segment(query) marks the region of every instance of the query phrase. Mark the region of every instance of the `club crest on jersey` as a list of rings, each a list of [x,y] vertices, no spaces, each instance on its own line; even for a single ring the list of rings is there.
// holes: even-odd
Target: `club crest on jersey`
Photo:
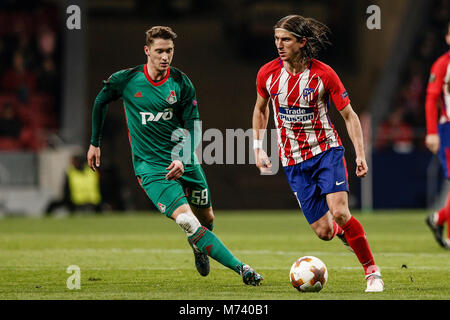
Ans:
[[[158,206],[161,213],[164,213],[166,210],[166,206],[164,204],[160,203],[158,203]]]
[[[312,101],[314,96],[314,91],[316,91],[312,88],[305,88],[303,91],[303,99],[307,101],[308,102]]]
[[[166,99],[166,100],[169,104],[173,104],[177,102],[177,100],[176,95],[174,90],[172,90],[171,89],[170,94]]]

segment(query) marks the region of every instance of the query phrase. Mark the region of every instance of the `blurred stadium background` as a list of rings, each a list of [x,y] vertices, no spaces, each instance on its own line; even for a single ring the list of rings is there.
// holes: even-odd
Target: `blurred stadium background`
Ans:
[[[62,197],[64,186],[64,175],[73,155],[86,152],[89,145],[91,105],[103,82],[113,72],[146,62],[143,50],[145,30],[154,25],[170,25],[178,35],[173,65],[184,71],[191,79],[196,87],[203,129],[216,128],[223,132],[227,129],[250,128],[255,96],[255,82],[257,71],[262,64],[276,57],[272,27],[279,18],[292,13],[313,17],[327,24],[332,30],[332,46],[318,57],[332,66],[340,76],[363,123],[371,175],[360,182],[354,175],[354,154],[342,120],[335,110],[331,108],[331,116],[343,140],[346,151],[351,191],[351,207],[368,211],[389,208],[431,208],[439,206],[446,187],[438,160],[424,147],[425,127],[424,102],[428,73],[433,61],[447,50],[444,35],[449,15],[449,0],[389,0],[271,1],[232,0],[225,1],[191,0],[132,0],[24,1],[2,0],[0,4],[0,213],[5,216],[27,215],[40,216],[52,200]],[[261,176],[253,165],[231,165],[213,164],[203,166],[207,175],[216,209],[295,209],[298,205],[281,170],[274,176]],[[110,105],[103,136],[100,177],[103,209],[107,211],[156,210],[139,187],[132,170],[130,151],[121,101]],[[366,27],[367,7],[374,4],[381,8],[381,30],[370,30]],[[81,30],[69,30],[66,25],[68,5],[78,5],[81,9]]]

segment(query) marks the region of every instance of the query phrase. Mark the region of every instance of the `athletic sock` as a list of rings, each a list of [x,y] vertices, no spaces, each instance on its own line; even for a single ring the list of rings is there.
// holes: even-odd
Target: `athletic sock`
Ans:
[[[239,274],[240,272],[239,268],[242,264],[227,248],[216,235],[207,229],[206,227],[202,226],[195,232],[192,236],[188,237],[195,245],[198,249],[223,265],[231,269]]]
[[[346,224],[342,226],[343,231],[344,229],[346,239],[351,247],[355,253],[358,259],[362,265],[366,274],[370,273],[371,266],[375,265],[374,261],[364,230],[362,226],[358,220],[352,216],[350,220]]]
[[[449,223],[450,221],[450,190],[449,192],[445,205],[438,211],[435,213],[433,219],[434,219],[434,223],[439,226],[443,226],[446,222]],[[450,236],[450,230],[449,232],[449,238]]]
[[[214,227],[214,224],[212,223],[207,224],[203,225],[210,231],[212,232]]]
[[[447,225],[447,239],[450,239],[450,190],[449,193],[447,197],[446,203],[444,208],[445,208],[446,219]]]
[[[442,207],[438,212],[437,211],[434,218],[436,225],[441,226],[445,225],[444,224],[447,220],[446,207]]]

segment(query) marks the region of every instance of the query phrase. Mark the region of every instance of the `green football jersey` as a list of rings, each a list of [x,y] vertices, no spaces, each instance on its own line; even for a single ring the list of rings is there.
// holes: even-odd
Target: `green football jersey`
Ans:
[[[182,153],[180,146],[184,143],[185,137],[183,130],[186,122],[192,122],[199,119],[199,115],[195,89],[189,78],[182,72],[174,67],[170,67],[165,78],[157,82],[153,81],[148,74],[146,64],[128,69],[122,70],[111,75],[108,80],[103,81],[104,86],[95,100],[92,117],[92,129],[91,144],[96,146],[100,145],[102,127],[104,122],[108,103],[121,98],[123,101],[132,153],[133,165],[137,175],[147,173],[153,170],[164,170],[175,159],[181,159]],[[189,170],[190,164],[185,164],[185,170]]]

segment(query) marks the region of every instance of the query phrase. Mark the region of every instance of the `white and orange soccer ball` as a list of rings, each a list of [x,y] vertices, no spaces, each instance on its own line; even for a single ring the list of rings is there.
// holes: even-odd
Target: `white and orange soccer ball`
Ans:
[[[298,259],[292,266],[290,270],[290,281],[294,288],[301,292],[317,292],[321,290],[325,285],[328,279],[328,272],[325,264],[321,260],[316,257],[312,256],[305,256]]]

